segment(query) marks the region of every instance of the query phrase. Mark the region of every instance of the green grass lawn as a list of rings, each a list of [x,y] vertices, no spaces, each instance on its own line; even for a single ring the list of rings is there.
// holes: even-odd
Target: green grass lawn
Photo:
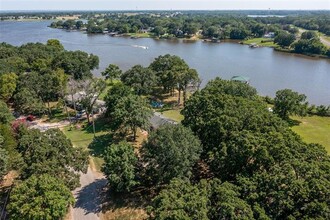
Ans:
[[[243,44],[250,44],[255,43],[260,46],[275,47],[277,46],[273,41],[269,42],[261,42],[264,41],[268,41],[271,39],[267,38],[254,38],[250,39],[243,41]]]
[[[178,109],[176,110],[167,110],[162,112],[162,113],[165,117],[169,118],[178,122],[181,122],[184,118],[184,116],[180,114],[180,111],[182,110]]]
[[[302,122],[297,126],[293,126],[292,129],[298,134],[302,137],[302,139],[308,143],[318,143],[324,146],[330,155],[330,117],[310,116],[312,117],[306,117],[302,118],[298,117],[292,117],[292,119],[296,120],[300,122]]]
[[[145,38],[149,38],[153,37],[153,34],[151,33],[133,33],[131,34],[130,35],[130,36],[135,37]]]
[[[100,169],[103,163],[103,159],[102,158],[104,150],[111,142],[113,136],[107,131],[107,127],[103,120],[100,120],[95,122],[96,132],[96,137],[94,140],[94,135],[92,131],[92,126],[87,127],[87,123],[85,122],[81,124],[85,126],[85,128],[72,128],[70,131],[70,127],[65,127],[63,130],[64,134],[71,140],[72,144],[76,147],[81,147],[89,151],[94,163],[97,170],[101,170]]]

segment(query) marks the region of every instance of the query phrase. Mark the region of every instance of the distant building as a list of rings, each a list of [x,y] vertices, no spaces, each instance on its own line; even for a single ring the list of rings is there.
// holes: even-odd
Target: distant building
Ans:
[[[262,37],[267,38],[274,38],[275,37],[275,33],[273,32],[269,32],[267,33]]]
[[[75,103],[76,106],[76,109],[80,111],[81,110],[83,110],[82,106],[80,103],[82,99],[86,96],[86,93],[83,91],[81,91],[76,93],[73,95],[67,95],[65,98],[66,103],[71,107],[73,107]],[[101,113],[105,110],[106,106],[106,105],[105,101],[97,99],[98,100],[93,99],[92,101],[95,101],[93,108],[93,112],[96,113]],[[95,95],[94,97],[96,98],[97,96]]]

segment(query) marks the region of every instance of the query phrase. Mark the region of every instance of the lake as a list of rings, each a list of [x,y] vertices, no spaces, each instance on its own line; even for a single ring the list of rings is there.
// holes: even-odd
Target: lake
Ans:
[[[49,39],[55,38],[60,40],[66,50],[81,50],[98,55],[100,59],[100,68],[93,73],[98,76],[105,69],[108,64],[113,63],[126,70],[136,64],[147,66],[158,56],[168,54],[177,55],[181,57],[193,68],[197,69],[203,81],[203,86],[208,81],[218,76],[224,79],[229,79],[235,75],[241,75],[249,77],[251,85],[257,88],[259,94],[274,97],[277,90],[288,88],[306,94],[310,103],[319,105],[321,104],[330,105],[330,59],[317,59],[304,56],[285,53],[275,51],[271,48],[256,48],[252,49],[245,45],[241,45],[234,42],[224,42],[219,44],[207,43],[201,41],[169,40],[159,40],[146,38],[138,39],[133,39],[121,37],[111,37],[108,35],[89,35],[76,31],[66,31],[47,27],[52,21],[41,21],[25,22],[5,21],[0,23],[0,41],[15,45],[20,45],[29,42],[40,42],[44,43]]]

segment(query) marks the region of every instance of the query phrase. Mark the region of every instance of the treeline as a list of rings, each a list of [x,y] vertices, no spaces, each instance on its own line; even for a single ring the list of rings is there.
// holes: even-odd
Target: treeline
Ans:
[[[142,30],[151,30],[157,36],[167,35],[177,37],[185,37],[194,35],[201,30],[202,37],[214,37],[220,39],[224,39],[228,38],[235,39],[243,39],[247,37],[259,37],[268,32],[277,32],[281,30],[287,30],[293,33],[297,33],[297,29],[291,29],[288,25],[293,25],[310,30],[317,30],[329,36],[330,24],[330,16],[326,13],[316,13],[312,15],[289,15],[281,17],[252,17],[248,17],[249,13],[241,13],[235,12],[231,13],[211,12],[195,12],[157,13],[153,14],[152,12],[148,13],[126,14],[121,12],[119,13],[108,13],[95,16],[91,15],[84,17],[89,21],[86,27],[90,33],[97,33],[105,31],[122,33],[135,33]],[[68,29],[76,28],[73,21],[66,21],[71,24],[62,26],[65,22],[59,21],[52,23],[51,27],[62,27]],[[230,32],[237,29],[237,27],[243,33],[238,35]],[[94,32],[92,26],[98,27]]]
[[[296,41],[296,39],[295,35],[288,33],[285,32],[281,32],[274,38],[274,42],[279,45],[279,46],[285,50],[291,51],[296,53],[310,55],[321,55],[325,56],[330,57],[330,49],[325,46],[321,41],[319,35],[314,31],[306,31],[301,34],[301,35],[300,39]]]
[[[49,111],[49,102],[56,101],[64,96],[63,91],[67,84],[67,79],[70,77],[74,79],[82,79],[92,77],[91,70],[98,68],[99,60],[97,56],[80,51],[66,51],[58,40],[48,40],[47,44],[35,43],[30,43],[17,47],[4,43],[0,43],[0,80],[1,84],[0,91],[0,98],[6,102],[12,102],[14,107],[17,112],[25,114],[35,114],[39,115],[46,112],[46,103]]]

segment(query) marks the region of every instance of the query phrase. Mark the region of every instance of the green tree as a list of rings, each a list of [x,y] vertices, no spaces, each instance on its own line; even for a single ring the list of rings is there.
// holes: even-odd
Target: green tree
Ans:
[[[218,94],[226,94],[228,95],[241,97],[249,99],[256,99],[257,95],[257,90],[248,84],[235,81],[223,80],[218,77],[208,82],[203,92],[206,93],[213,94],[211,93]]]
[[[10,202],[7,207],[9,214],[11,219],[26,219],[30,220],[35,219],[45,219],[49,220],[54,219],[63,219],[68,211],[69,206],[74,204],[74,199],[70,191],[60,180],[49,175],[45,174],[40,176],[31,176],[30,178],[15,186],[12,191],[10,197]]]
[[[59,179],[63,180],[67,187],[73,189],[79,186],[79,175],[77,171],[87,172],[87,165],[88,161],[87,156],[88,153],[80,148],[74,148],[69,140],[59,129],[50,129],[42,133],[39,130],[33,129],[31,130],[21,130],[19,141],[18,150],[22,155],[25,164],[22,168],[22,175],[23,179],[29,178],[30,176],[35,175],[48,174]]]
[[[295,40],[295,35],[293,34],[289,34],[285,32],[280,32],[274,39],[274,43],[275,43],[281,46],[282,47],[289,47]]]
[[[0,123],[5,124],[9,124],[14,118],[7,105],[7,104],[0,100]]]
[[[169,183],[172,178],[179,178],[190,177],[192,173],[192,166],[198,161],[201,150],[201,146],[200,142],[193,134],[191,130],[179,125],[165,125],[150,134],[150,136],[147,141],[142,145],[141,154],[146,167],[147,178],[152,182],[156,184]]]
[[[233,28],[230,32],[230,38],[233,39],[241,39],[241,40],[246,38],[249,34],[249,33],[246,29],[242,28]]]
[[[131,87],[124,85],[122,82],[114,84],[109,90],[105,98],[107,108],[106,113],[107,116],[111,116],[111,114],[115,111],[118,101],[122,98],[133,94]]]
[[[274,101],[274,113],[275,113],[280,117],[285,120],[288,120],[290,115],[295,115],[304,116],[306,113],[306,111],[308,104],[305,100],[306,100],[306,96],[304,94],[300,94],[289,89],[283,89],[285,90],[280,90],[276,92],[276,95]]]
[[[174,179],[173,181],[154,198],[151,204],[148,208],[151,218],[152,219],[164,220],[171,219],[177,219],[188,220],[192,219],[199,220],[208,220],[208,194],[207,187],[202,184],[194,185],[191,184],[187,181],[178,179]]]
[[[55,48],[59,51],[63,51],[64,49],[63,45],[61,44],[59,40],[55,39],[49,39],[47,42],[47,46],[50,46]]]
[[[104,158],[105,162],[102,168],[102,170],[107,177],[110,188],[116,192],[129,192],[137,184],[135,175],[136,175],[135,171],[137,162],[137,157],[134,152],[134,147],[126,142],[121,142],[118,144],[113,144],[107,148],[105,154]]]
[[[8,73],[6,74],[0,74],[0,97],[3,101],[7,102],[12,96],[16,88],[17,79],[18,79],[17,75],[14,73]]]
[[[319,39],[319,38],[318,34],[314,31],[306,31],[301,34],[301,39],[308,39],[306,40],[315,39]]]
[[[251,208],[249,204],[245,201],[240,198],[239,187],[236,186],[228,182],[221,183],[218,179],[213,179],[210,184],[209,201],[209,214],[208,212],[209,219],[247,219],[245,220],[253,219],[253,213]]]
[[[136,65],[121,75],[121,80],[124,84],[132,87],[137,95],[143,95],[150,94],[152,90],[156,84],[156,76],[154,72],[151,69],[143,67],[140,65]]]
[[[111,64],[101,73],[103,77],[104,75],[106,79],[110,79],[112,85],[114,79],[118,79],[120,78],[122,74],[122,70],[116,65],[115,64]]]
[[[4,149],[3,148],[4,139],[0,134],[0,181],[2,180],[3,176],[7,173],[8,169],[8,154],[6,150]]]
[[[12,128],[8,125],[2,124],[0,122],[0,134],[2,142],[0,146],[3,150],[5,150],[8,160],[7,161],[7,170],[13,170],[11,169],[20,170],[22,167],[22,161],[21,156],[17,150],[17,142],[14,135]]]
[[[78,30],[80,30],[83,26],[83,24],[84,26],[83,21],[79,20],[75,22],[77,23],[75,25]]]
[[[53,58],[52,63],[52,68],[55,69],[60,68],[64,70],[66,74],[70,75],[74,77],[74,79],[81,79],[92,76],[91,71],[92,70],[98,68],[99,64],[99,58],[96,56],[92,54],[87,54],[86,52],[80,51],[63,51]]]
[[[150,106],[147,103],[145,99],[139,96],[135,95],[130,95],[120,99],[116,105],[115,110],[112,114],[113,119],[120,127],[124,129],[126,134],[129,129],[133,134],[133,138],[135,142],[136,139],[136,135],[138,127],[139,128],[148,130],[150,125],[149,118],[151,117],[152,113]]]
[[[154,72],[155,70],[156,76],[157,76],[159,81],[159,85],[163,87],[165,92],[173,92],[174,88],[178,87],[177,86],[178,80],[178,76],[189,69],[189,67],[184,60],[177,56],[173,55],[174,56],[167,54],[166,55],[157,57],[150,65],[149,68],[151,68]]]
[[[45,106],[41,99],[37,95],[33,90],[30,90],[26,88],[21,88],[14,96],[14,104],[15,110],[23,114],[41,114],[45,112]]]
[[[311,54],[325,54],[327,50],[327,49],[320,41],[320,40],[312,38],[313,39],[302,39],[298,41],[293,44],[294,50],[296,53]]]

